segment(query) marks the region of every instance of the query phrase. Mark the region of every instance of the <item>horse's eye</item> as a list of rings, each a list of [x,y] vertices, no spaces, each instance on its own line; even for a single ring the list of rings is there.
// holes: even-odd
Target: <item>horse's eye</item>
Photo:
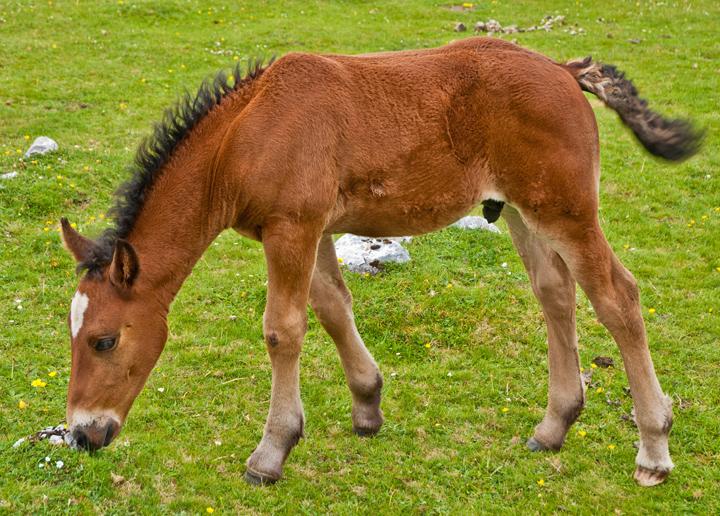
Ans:
[[[117,339],[116,337],[111,337],[109,338],[103,338],[98,340],[94,345],[95,351],[107,351],[115,347]]]

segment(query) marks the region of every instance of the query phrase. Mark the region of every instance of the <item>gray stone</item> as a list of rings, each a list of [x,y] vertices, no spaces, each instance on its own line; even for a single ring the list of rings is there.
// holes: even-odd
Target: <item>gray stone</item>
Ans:
[[[451,227],[455,227],[463,229],[478,229],[490,231],[496,233],[501,233],[500,229],[495,226],[494,224],[490,223],[484,218],[480,216],[466,216],[453,223]]]
[[[400,244],[411,241],[411,237],[385,238],[374,238],[345,234],[335,242],[335,247],[338,258],[342,265],[354,272],[376,274],[381,268],[383,263],[403,263],[410,260],[409,252]]]
[[[45,136],[37,137],[30,147],[23,156],[28,157],[37,154],[46,154],[46,153],[58,150],[58,144],[52,139]]]
[[[465,24],[461,22],[457,22],[454,28],[454,30],[457,32],[465,32],[467,29]]]
[[[497,20],[491,19],[486,22],[485,26],[485,30],[488,32],[499,32],[503,29],[501,25]]]
[[[67,431],[63,436],[63,439],[66,445],[72,448],[76,448],[77,446],[76,440],[74,438],[71,433],[71,432]]]

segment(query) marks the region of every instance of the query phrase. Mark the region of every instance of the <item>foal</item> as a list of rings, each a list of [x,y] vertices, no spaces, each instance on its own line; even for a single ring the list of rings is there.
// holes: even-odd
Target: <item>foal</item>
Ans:
[[[575,330],[575,282],[579,283],[620,348],[629,378],[641,441],[634,478],[646,487],[662,482],[673,467],[667,448],[672,418],[671,403],[656,379],[646,340],[635,280],[616,258],[601,231],[597,217],[599,176],[598,135],[594,114],[581,90],[593,93],[615,110],[649,152],[669,160],[682,160],[697,151],[701,138],[686,121],[666,120],[650,110],[621,72],[588,59],[562,64],[498,39],[470,38],[441,48],[359,56],[290,54],[265,68],[256,64],[244,78],[237,71],[230,81],[222,74],[171,110],[139,149],[132,179],[120,188],[114,210],[115,226],[94,241],[81,236],[63,218],[62,233],[65,244],[85,272],[73,299],[69,321],[72,338],[72,366],[66,418],[80,446],[93,450],[111,443],[165,345],[168,307],[201,254],[221,231],[230,228],[263,244],[268,268],[267,305],[262,322],[272,366],[271,404],[262,440],[247,462],[246,480],[263,484],[280,479],[284,459],[303,434],[304,415],[300,397],[298,360],[306,326],[308,301],[337,346],[352,396],[352,420],[355,433],[371,436],[382,426],[380,371],[356,330],[348,292],[337,263],[331,234],[345,232],[374,236],[418,234],[444,227],[483,202],[489,218],[504,215],[548,324],[549,390],[547,412],[527,444],[533,450],[559,449],[584,404]]]

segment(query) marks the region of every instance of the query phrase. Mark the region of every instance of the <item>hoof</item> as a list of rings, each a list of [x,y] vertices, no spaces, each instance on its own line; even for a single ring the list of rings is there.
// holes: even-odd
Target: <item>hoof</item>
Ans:
[[[641,487],[651,487],[663,483],[668,476],[670,472],[669,470],[652,470],[638,465],[634,474],[634,478]]]
[[[532,437],[527,440],[526,445],[529,450],[536,452],[549,451],[550,449],[538,441],[533,437]]]
[[[353,433],[361,437],[371,437],[375,435],[380,431],[380,427],[374,428],[365,428],[357,427],[353,425]]]
[[[258,473],[252,471],[248,469],[244,475],[244,479],[247,483],[251,485],[262,486],[274,484],[279,478],[274,478]]]

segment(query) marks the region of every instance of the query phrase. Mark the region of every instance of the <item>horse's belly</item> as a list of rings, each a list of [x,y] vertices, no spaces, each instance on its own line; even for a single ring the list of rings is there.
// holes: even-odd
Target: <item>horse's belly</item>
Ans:
[[[454,222],[469,212],[479,201],[472,196],[468,197],[464,196],[454,200],[439,199],[435,198],[410,200],[406,199],[378,199],[360,202],[351,202],[344,206],[343,212],[329,224],[327,232],[334,233],[350,233],[368,236],[392,236],[415,235],[430,232],[444,227]]]

